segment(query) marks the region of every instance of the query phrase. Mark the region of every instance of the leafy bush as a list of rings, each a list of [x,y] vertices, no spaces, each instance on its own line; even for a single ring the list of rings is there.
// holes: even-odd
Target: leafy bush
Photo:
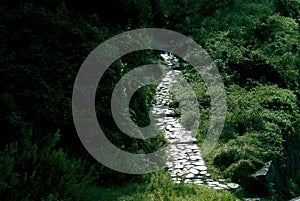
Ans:
[[[60,136],[59,131],[52,135],[46,136],[42,139],[37,138],[38,135],[29,127],[24,122],[18,121],[22,134],[22,139],[18,139],[18,143],[14,143],[9,145],[3,150],[0,153],[0,192],[2,200],[16,201],[19,200],[46,200],[44,201],[57,200],[65,201],[72,200],[87,200],[90,196],[88,192],[90,186],[94,182],[93,173],[94,168],[87,166],[84,160],[71,158],[62,148],[55,148]]]
[[[280,14],[284,15],[285,16],[297,18],[300,14],[300,1],[298,0],[276,0],[276,10],[280,12]]]
[[[220,71],[226,84],[232,84],[232,82],[241,86],[249,86],[253,82],[278,84],[278,86],[295,90],[298,86],[298,75],[299,41],[299,26],[297,18],[287,17],[275,13],[274,5],[270,2],[244,2],[240,1],[234,8],[221,9],[212,16],[206,18],[201,21],[201,27],[193,32],[194,39],[202,45],[208,52],[214,60]]]
[[[231,138],[221,136],[223,143],[213,154],[213,164],[226,176],[250,190],[253,183],[260,184],[257,180],[251,176],[256,171],[263,167],[265,163],[272,160],[275,163],[288,165],[288,161],[284,159],[288,157],[286,151],[287,142],[298,136],[299,124],[299,116],[296,96],[290,91],[285,89],[281,89],[275,86],[257,86],[249,92],[243,89],[232,87],[229,91],[228,96],[229,102],[229,114],[226,121],[233,126],[234,130],[225,127],[224,133],[234,132]],[[284,183],[285,175],[285,171],[278,169],[277,176],[282,178],[278,180]],[[271,193],[269,187],[264,186],[265,192]],[[275,184],[275,188],[278,188],[279,184]]]

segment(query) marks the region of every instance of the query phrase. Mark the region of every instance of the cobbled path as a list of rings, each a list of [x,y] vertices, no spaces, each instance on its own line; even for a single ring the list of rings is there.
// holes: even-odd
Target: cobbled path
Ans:
[[[156,124],[160,130],[165,132],[166,139],[169,141],[170,145],[169,154],[168,152],[169,157],[167,161],[167,166],[173,181],[177,183],[191,183],[201,185],[206,185],[215,189],[223,189],[238,188],[239,184],[231,183],[223,184],[224,180],[214,181],[208,172],[200,150],[196,143],[196,139],[193,135],[191,131],[186,130],[180,123],[178,118],[174,117],[174,112],[169,107],[170,102],[171,104],[170,91],[172,84],[176,83],[176,78],[181,72],[173,68],[178,65],[178,61],[174,56],[167,54],[161,54],[167,64],[170,68],[170,70],[162,80],[162,82],[157,86],[155,97],[155,103],[153,104],[152,113],[156,120]]]

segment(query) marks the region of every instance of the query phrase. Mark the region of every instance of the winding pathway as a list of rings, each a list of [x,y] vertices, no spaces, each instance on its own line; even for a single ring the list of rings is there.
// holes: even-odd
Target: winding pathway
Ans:
[[[176,78],[181,72],[173,68],[178,66],[178,60],[173,56],[169,54],[161,54],[167,64],[170,68],[170,70],[162,80],[162,82],[157,86],[155,97],[156,102],[153,104],[152,113],[156,120],[156,125],[158,125],[160,129],[165,132],[165,135],[170,144],[169,157],[167,161],[167,166],[173,181],[177,183],[191,183],[201,185],[206,185],[215,189],[223,189],[238,188],[240,185],[233,183],[223,184],[224,180],[214,181],[208,172],[200,150],[196,143],[197,139],[193,136],[192,132],[185,129],[180,123],[178,118],[173,117],[174,113],[169,107],[171,101],[170,94],[170,90],[173,84],[176,83]]]

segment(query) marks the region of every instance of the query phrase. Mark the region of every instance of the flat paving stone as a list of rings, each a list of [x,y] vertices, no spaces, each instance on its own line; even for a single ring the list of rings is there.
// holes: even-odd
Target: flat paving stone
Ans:
[[[193,165],[198,166],[204,166],[205,165],[203,160],[201,160],[193,163],[195,164]]]
[[[206,172],[207,168],[206,166],[195,166],[194,168],[199,170],[205,172]],[[206,174],[207,173],[205,173],[205,174]]]
[[[195,175],[199,173],[199,171],[193,168],[192,168],[188,171]]]
[[[202,175],[206,175],[207,173],[207,171],[201,171],[200,174]]]
[[[181,165],[177,164],[179,165],[175,165],[175,169],[181,169],[185,166]]]
[[[199,179],[196,179],[192,182],[195,184],[203,184],[204,182],[203,181]]]
[[[186,183],[194,183],[191,181],[193,180],[187,179],[183,182]]]
[[[215,185],[215,186],[219,185],[219,182],[213,181],[212,182],[208,182],[209,185]]]
[[[189,172],[186,176],[186,178],[193,178],[194,176],[194,174],[190,173]]]
[[[218,186],[224,189],[228,189],[229,187],[227,185],[223,184],[218,184]]]
[[[230,188],[235,189],[239,187],[241,185],[234,183],[229,183],[226,185]]]

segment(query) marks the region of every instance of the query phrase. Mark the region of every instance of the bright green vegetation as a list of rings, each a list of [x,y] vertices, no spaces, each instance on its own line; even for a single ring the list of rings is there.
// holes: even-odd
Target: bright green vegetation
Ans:
[[[190,201],[207,200],[225,201],[229,200],[236,201],[240,200],[230,192],[222,190],[213,190],[205,186],[197,186],[186,184],[175,184],[171,179],[169,175],[165,172],[161,171],[150,176],[150,180],[145,183],[139,184],[134,183],[126,186],[127,187],[122,187],[111,189],[96,188],[92,191],[99,194],[102,200],[128,200],[143,201],[141,200],[175,201],[192,200]]]
[[[0,194],[1,200],[85,201],[97,197],[98,200],[171,200],[238,200],[244,197],[263,197],[267,200],[285,200],[298,195],[300,191],[300,114],[299,110],[300,102],[300,0],[294,0],[226,0],[222,1],[216,0],[112,0],[101,6],[95,6],[95,0],[48,0],[44,1],[30,0],[3,0],[0,4],[0,123]],[[211,56],[220,72],[226,88],[228,108],[228,112],[224,129],[217,146],[205,159],[210,172],[214,178],[221,178],[241,184],[241,188],[231,192],[210,189],[206,187],[172,183],[168,174],[164,171],[145,175],[129,175],[113,171],[96,162],[86,151],[78,138],[73,124],[71,108],[72,90],[76,74],[87,55],[101,42],[127,30],[146,27],[154,27],[170,29],[189,36],[202,46]],[[160,62],[159,51],[142,51],[129,54],[115,61],[105,73],[99,84],[96,99],[96,107],[99,123],[108,137],[116,146],[133,153],[148,153],[167,145],[162,134],[148,140],[133,139],[123,134],[115,125],[110,110],[110,98],[115,85],[122,76],[134,68],[141,65]],[[199,146],[205,137],[208,126],[210,110],[210,99],[200,76],[188,66],[181,70],[196,93],[201,113],[201,125],[196,132]],[[140,127],[149,124],[148,111],[156,86],[148,86],[137,91],[130,103],[130,111],[133,119]],[[267,177],[255,176],[255,173],[271,161],[271,165]],[[191,116],[181,116],[182,125],[186,123]],[[188,93],[174,99],[187,98]],[[192,107],[190,115],[194,115]]]

